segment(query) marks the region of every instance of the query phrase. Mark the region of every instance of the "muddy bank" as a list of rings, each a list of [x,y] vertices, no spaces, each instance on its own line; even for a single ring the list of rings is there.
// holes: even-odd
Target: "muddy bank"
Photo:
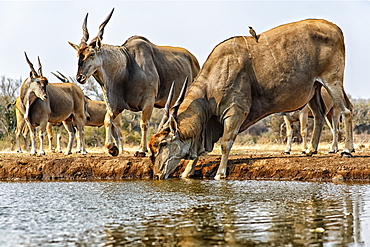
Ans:
[[[121,155],[117,157],[112,157],[105,153],[82,155],[65,156],[61,154],[53,154],[40,157],[12,153],[8,154],[0,154],[0,180],[41,180],[45,181],[56,180],[85,180],[108,179],[152,179],[152,166],[149,158],[136,158],[129,155]],[[370,181],[370,152],[356,153],[353,158],[341,158],[337,155],[320,154],[313,157],[308,157],[297,155],[289,156],[278,154],[231,155],[229,161],[227,179],[261,179],[294,180],[310,181],[314,180],[323,181]],[[214,177],[220,161],[220,155],[209,155],[200,159],[195,171],[194,178],[212,179]],[[174,178],[179,177],[184,169],[187,162],[184,160],[173,175]]]

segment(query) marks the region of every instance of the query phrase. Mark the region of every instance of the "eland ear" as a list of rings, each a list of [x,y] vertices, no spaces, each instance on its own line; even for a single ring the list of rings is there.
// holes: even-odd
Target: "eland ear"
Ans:
[[[178,124],[175,118],[171,115],[169,118],[168,123],[171,133],[173,133],[175,135],[179,134],[178,133]]]
[[[91,46],[94,50],[95,48],[95,51],[99,52],[101,48],[102,44],[102,42],[100,38],[98,37],[96,37],[96,38],[92,40],[89,44],[89,46]]]
[[[77,51],[79,51],[79,46],[75,44],[68,41],[69,44]]]
[[[100,38],[98,38],[95,43],[95,49],[98,51],[100,51],[102,44],[102,42]]]

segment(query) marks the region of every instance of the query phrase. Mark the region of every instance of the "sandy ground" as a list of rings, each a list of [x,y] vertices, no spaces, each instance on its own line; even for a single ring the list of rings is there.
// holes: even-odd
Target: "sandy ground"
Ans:
[[[296,146],[291,155],[283,155],[284,145],[260,145],[249,147],[234,147],[228,163],[228,174],[227,179],[264,179],[287,180],[318,181],[370,181],[370,148],[358,144],[352,158],[341,157],[337,154],[327,154],[327,149],[321,149],[318,154],[312,157],[302,156],[299,150],[299,146]],[[37,180],[50,181],[55,180],[88,180],[111,179],[117,180],[124,179],[153,179],[152,165],[148,157],[141,158],[132,156],[135,150],[131,149],[129,154],[121,154],[116,157],[112,157],[103,150],[90,150],[87,155],[75,154],[67,155],[48,152],[45,156],[31,156],[27,153],[20,154],[13,152],[0,152],[0,181]],[[197,165],[194,178],[212,179],[215,175],[220,161],[219,146],[213,152],[201,158]],[[180,176],[187,162],[183,160],[172,177],[176,178]]]

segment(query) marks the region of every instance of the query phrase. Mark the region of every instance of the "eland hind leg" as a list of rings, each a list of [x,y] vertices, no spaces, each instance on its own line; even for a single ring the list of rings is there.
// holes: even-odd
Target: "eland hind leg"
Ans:
[[[57,139],[57,149],[56,149],[58,153],[62,153],[61,144],[61,138],[62,134],[63,124],[62,124],[58,126]]]
[[[69,138],[68,139],[68,144],[66,152],[65,150],[65,155],[73,154],[72,153],[72,148],[75,137],[75,130],[73,126],[71,121],[69,120],[67,121],[63,121],[63,124],[66,129],[68,133]]]
[[[300,128],[300,132],[302,139],[302,150],[301,152],[303,155],[309,152],[307,139],[308,127],[308,117],[309,107],[304,107],[300,112],[299,116]]]
[[[77,149],[76,153],[87,154],[84,137],[84,122],[82,118],[75,117],[73,120],[73,122],[76,124],[75,128],[77,131],[76,135],[77,143]]]
[[[332,141],[329,153],[336,153],[339,151],[338,144],[338,140],[339,120],[340,114],[337,108],[336,107],[332,107],[325,119],[329,127],[332,134]]]
[[[337,108],[342,116],[345,132],[344,150],[341,152],[341,156],[351,157],[352,156],[351,152],[354,152],[353,139],[353,128],[352,105],[347,96],[343,88],[343,77],[339,78],[332,78],[333,74],[329,74],[327,77],[322,79],[322,82],[328,92],[332,98],[334,104]]]
[[[16,134],[16,152],[19,153],[23,153],[23,149],[22,151],[20,140],[21,136],[23,137],[25,145],[26,150],[27,148],[27,144],[26,137],[25,137],[28,133],[28,127],[24,120],[21,121],[23,122],[17,123]]]
[[[314,126],[312,136],[309,147],[307,155],[310,156],[317,153],[320,138],[322,130],[324,124],[325,112],[325,106],[322,100],[320,92],[321,88],[321,86],[319,86],[316,90],[315,94],[308,104],[310,108],[314,118]]]
[[[286,136],[287,138],[286,147],[284,151],[284,154],[290,154],[291,150],[292,142],[293,129],[291,123],[286,115],[283,115],[284,123],[285,121],[286,131]]]

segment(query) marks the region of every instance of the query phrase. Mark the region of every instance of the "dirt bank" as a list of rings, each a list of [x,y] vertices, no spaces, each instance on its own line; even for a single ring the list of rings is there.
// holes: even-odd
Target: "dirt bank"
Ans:
[[[0,180],[85,180],[108,179],[152,179],[152,167],[149,158],[136,158],[131,155],[121,155],[113,158],[104,152],[84,155],[75,154],[68,156],[61,154],[50,154],[40,157],[27,154],[5,153],[0,154]],[[338,154],[332,155],[321,153],[313,157],[301,156],[297,153],[289,156],[274,152],[249,152],[249,155],[235,154],[230,156],[228,168],[228,179],[275,179],[290,180],[349,181],[370,181],[370,150],[357,152],[353,158],[340,158]],[[214,178],[220,160],[220,155],[212,154],[201,158],[196,168],[194,178]],[[172,177],[179,177],[187,162],[183,161]]]

